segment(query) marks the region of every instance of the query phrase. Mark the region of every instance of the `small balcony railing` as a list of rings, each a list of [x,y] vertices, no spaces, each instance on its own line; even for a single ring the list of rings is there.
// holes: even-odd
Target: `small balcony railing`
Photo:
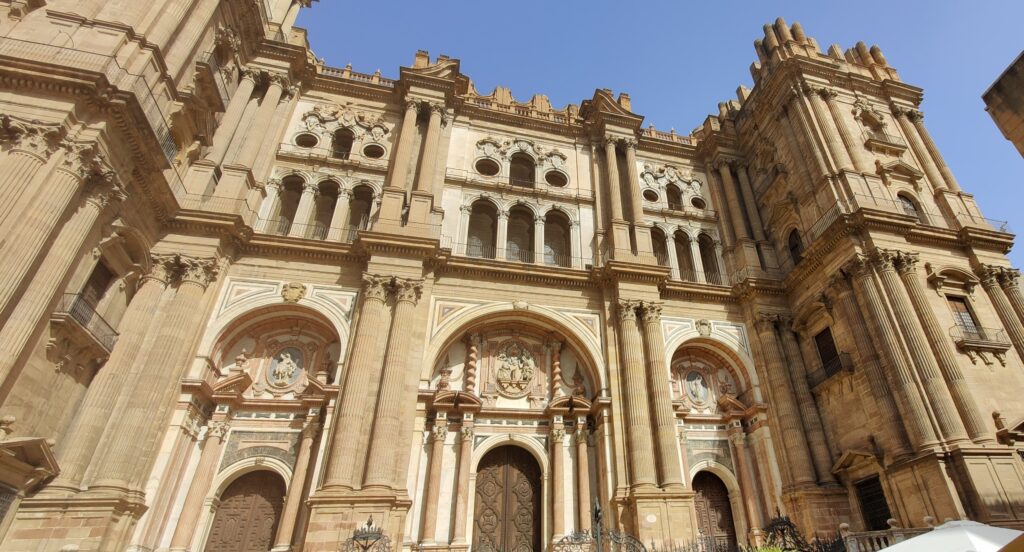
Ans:
[[[950,334],[954,341],[958,344],[966,342],[979,342],[1010,345],[1005,330],[1001,329],[986,328],[978,326],[974,326],[954,325],[950,330]]]
[[[79,294],[64,293],[61,298],[54,312],[54,316],[69,319],[75,323],[109,354],[112,350],[118,338],[118,334],[103,317],[96,312],[94,306],[87,301]]]

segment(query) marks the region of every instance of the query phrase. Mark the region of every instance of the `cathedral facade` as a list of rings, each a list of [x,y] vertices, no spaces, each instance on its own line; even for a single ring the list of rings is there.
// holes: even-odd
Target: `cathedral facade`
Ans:
[[[776,20],[756,39],[752,81],[690,133],[658,130],[632,111],[629,95],[600,89],[581,102],[556,109],[541,93],[519,102],[507,88],[479,92],[457,59],[420,52],[390,77],[328,66],[314,56],[295,18],[312,0],[0,0],[0,466],[0,551],[333,551],[352,546],[354,531],[398,550],[541,552],[596,524],[661,548],[703,540],[728,546],[759,542],[770,518],[787,515],[805,535],[920,527],[951,517],[1024,527],[1024,296],[1006,256],[1014,238],[1005,224],[987,219],[948,168],[922,122],[922,89],[903,82],[878,47],[823,48],[798,25]]]

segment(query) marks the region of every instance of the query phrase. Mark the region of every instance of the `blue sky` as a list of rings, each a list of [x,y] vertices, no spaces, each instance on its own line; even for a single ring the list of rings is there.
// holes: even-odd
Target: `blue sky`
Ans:
[[[781,15],[790,23],[798,20],[823,49],[836,42],[845,50],[860,40],[880,46],[890,64],[898,70],[903,81],[924,88],[926,124],[963,188],[975,195],[985,217],[1008,221],[1015,231],[1024,232],[1024,160],[1002,136],[985,110],[980,96],[1024,48],[1024,1],[889,0],[756,2],[752,1],[606,1],[434,2],[379,2],[363,3],[322,0],[300,14],[298,25],[307,28],[314,51],[337,68],[351,62],[354,70],[371,73],[379,68],[385,77],[396,77],[399,65],[410,65],[417,49],[461,59],[461,71],[472,78],[478,90],[485,95],[497,85],[509,86],[516,100],[526,101],[535,93],[547,94],[556,108],[591,97],[596,87],[629,92],[634,110],[660,129],[687,133],[717,109],[717,102],[733,98],[738,84],[752,85],[748,66],[756,59],[751,42],[762,35],[761,26]],[[1018,245],[1010,256],[1014,266],[1024,267],[1024,245]]]

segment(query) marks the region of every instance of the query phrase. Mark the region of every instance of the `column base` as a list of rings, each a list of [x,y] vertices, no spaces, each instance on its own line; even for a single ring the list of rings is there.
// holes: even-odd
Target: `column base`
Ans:
[[[146,510],[145,502],[137,497],[108,497],[90,496],[82,493],[74,497],[66,498],[45,498],[37,496],[22,501],[4,540],[0,547],[0,551],[7,552],[37,549],[40,542],[46,542],[48,551],[74,546],[76,550],[124,550],[133,533],[138,520]]]
[[[393,546],[400,546],[403,541],[405,521],[412,504],[405,491],[398,491],[367,489],[348,491],[337,489],[321,489],[308,500],[310,511],[303,550],[307,552],[333,552],[340,549],[343,543],[352,536],[354,530],[366,524],[371,515],[374,526],[382,527],[384,535],[390,539]]]
[[[817,534],[823,537],[838,534],[839,523],[850,523],[851,516],[850,499],[845,488],[834,486],[824,488],[811,485],[802,487],[793,488],[783,493],[782,499],[788,511],[790,519],[794,522],[804,536],[809,539]]]
[[[1024,512],[1020,507],[1019,499],[1015,501],[1014,496],[1019,497],[1024,490],[1024,476],[1014,467],[1019,461],[1013,448],[1000,446],[996,447],[978,447],[969,444],[963,447],[954,448],[945,463],[950,467],[942,472],[952,478],[953,487],[961,501],[967,518],[985,523],[1024,529]],[[935,516],[939,521],[946,517]]]
[[[670,548],[673,543],[691,542],[699,537],[694,499],[695,493],[684,489],[679,490],[659,489],[654,486],[633,487],[627,495],[625,508],[630,511],[628,516],[633,526],[633,534],[648,547],[653,543],[659,548]]]

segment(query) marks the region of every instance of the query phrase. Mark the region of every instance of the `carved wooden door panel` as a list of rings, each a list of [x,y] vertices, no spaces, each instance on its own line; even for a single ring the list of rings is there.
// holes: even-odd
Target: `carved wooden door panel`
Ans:
[[[217,510],[205,550],[209,552],[240,552],[269,551],[272,547],[283,504],[285,489],[283,481],[275,474],[264,471],[257,471],[242,476],[233,482],[221,495],[221,503]]]
[[[736,546],[736,536],[728,493],[727,489],[720,479],[714,475],[707,472],[700,472],[694,477],[693,488],[696,493],[695,505],[698,521],[698,528],[702,537],[712,540],[717,544],[728,547]]]
[[[541,520],[540,497],[541,474],[539,466],[526,450],[513,446],[503,446],[491,451],[482,459],[477,471],[474,525],[474,547],[481,550],[494,550],[500,552],[540,552]]]

